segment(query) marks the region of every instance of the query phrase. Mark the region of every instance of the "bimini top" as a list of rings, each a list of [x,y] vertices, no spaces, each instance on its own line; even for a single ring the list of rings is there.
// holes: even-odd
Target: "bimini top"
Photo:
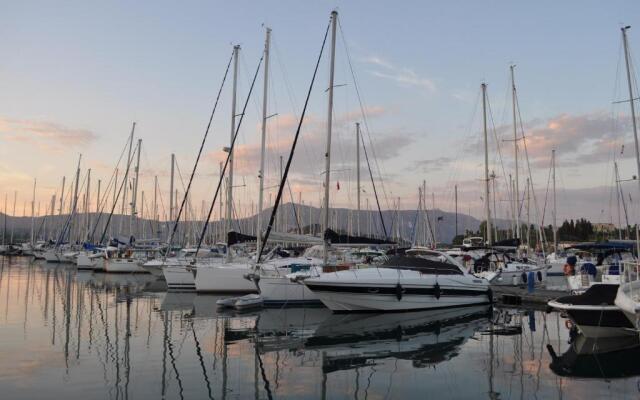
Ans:
[[[386,268],[410,270],[418,271],[424,274],[445,275],[463,275],[464,273],[458,265],[450,263],[427,258],[420,256],[394,255],[385,261],[381,267]]]
[[[635,246],[635,241],[605,241],[603,242],[589,242],[579,243],[575,245],[569,247],[568,249],[573,249],[587,251],[632,251]]]

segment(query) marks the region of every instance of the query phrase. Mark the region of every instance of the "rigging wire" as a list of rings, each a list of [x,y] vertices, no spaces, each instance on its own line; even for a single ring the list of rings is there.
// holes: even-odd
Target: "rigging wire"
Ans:
[[[212,212],[219,194],[223,179],[232,154],[234,149],[235,143],[244,118],[246,109],[248,104],[261,66],[264,58],[264,52],[260,59],[255,73],[246,99],[243,108],[238,125],[232,139],[223,168],[220,175],[216,190],[205,221],[201,233],[199,237],[195,255],[193,259],[197,258],[200,249],[208,227]]]
[[[259,264],[266,244],[273,226],[277,209],[281,199],[285,181],[286,181],[297,144],[303,122],[306,114],[307,108],[322,57],[332,20],[330,19],[326,29],[322,44],[308,91],[293,141],[291,149],[285,168],[279,188],[266,231],[264,240],[256,258],[256,264]]]
[[[380,185],[387,204],[387,208],[389,209],[389,201],[382,176],[383,176],[378,162],[378,158],[375,152],[375,147],[372,140],[367,116],[362,98],[357,81],[355,71],[352,64],[351,57],[342,26],[340,20],[338,20],[338,24],[340,31],[340,36],[342,39],[349,67],[354,83],[354,87],[355,89],[367,136],[371,146],[372,153],[380,181]],[[381,223],[383,227],[385,238],[387,237],[387,233],[381,210],[375,182],[372,172],[367,152],[363,142],[363,147],[369,170],[371,180],[378,208],[379,215],[381,219]]]
[[[231,63],[233,59],[233,51],[228,63],[214,105],[200,146],[199,151],[192,170],[190,178],[179,209],[168,242],[167,250],[164,255],[164,259],[165,259],[171,248],[174,236],[178,226],[179,221],[187,199],[194,177],[206,140],[208,136],[212,121],[216,111],[223,88],[227,78]]]

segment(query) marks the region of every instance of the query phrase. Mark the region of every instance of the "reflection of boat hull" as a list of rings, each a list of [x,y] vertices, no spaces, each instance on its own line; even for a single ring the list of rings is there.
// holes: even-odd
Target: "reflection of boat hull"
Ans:
[[[640,375],[640,365],[637,361],[640,357],[640,343],[637,337],[613,338],[604,339],[600,338],[596,340],[579,335],[574,341],[569,349],[559,357],[549,345],[548,348],[552,358],[552,362],[549,366],[557,375],[573,377],[602,379],[621,378]]]
[[[208,265],[198,265],[195,280],[196,291],[204,293],[252,293],[257,292],[257,287],[252,281],[245,279],[245,275],[252,271],[248,263],[242,264],[236,264]]]
[[[323,372],[329,372],[355,368],[370,364],[372,360],[394,357],[412,361],[416,367],[433,364],[456,357],[459,348],[488,322],[487,317],[490,306],[478,306],[461,309],[435,310],[397,314],[365,314],[333,315],[323,322],[314,335],[306,341],[305,348],[323,350]]]

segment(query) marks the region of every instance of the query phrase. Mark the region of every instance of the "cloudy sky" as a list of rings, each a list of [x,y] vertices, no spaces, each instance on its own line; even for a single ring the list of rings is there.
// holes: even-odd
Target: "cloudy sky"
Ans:
[[[628,103],[613,103],[627,98],[620,30],[623,23],[635,26],[629,32],[632,55],[640,48],[640,3],[635,1],[447,2],[324,1],[144,2],[64,2],[26,1],[4,4],[0,20],[0,205],[8,193],[10,213],[14,191],[18,191],[17,215],[30,198],[34,177],[42,213],[53,193],[59,195],[63,175],[72,180],[78,155],[82,153],[82,177],[91,167],[94,208],[98,178],[105,187],[135,120],[137,138],[142,138],[141,183],[148,208],[157,175],[163,204],[168,202],[170,154],[175,153],[185,183],[191,169],[234,43],[242,46],[239,63],[238,108],[243,105],[264,44],[264,25],[273,29],[269,94],[269,111],[266,202],[275,195],[280,156],[287,157],[332,8],[339,10],[332,160],[332,205],[355,207],[355,122],[361,122],[374,177],[379,180],[383,208],[391,208],[398,197],[402,208],[416,208],[418,187],[425,179],[430,200],[439,208],[453,211],[454,185],[458,185],[460,211],[482,216],[483,154],[480,83],[488,83],[491,170],[495,172],[497,216],[508,217],[508,177],[514,174],[509,68],[514,63],[522,127],[527,139],[527,155],[520,145],[520,198],[524,197],[526,178],[533,179],[536,197],[531,196],[531,219],[539,217],[550,198],[547,194],[551,149],[557,150],[558,218],[586,217],[604,222],[618,220],[612,161],[618,160],[622,181],[636,174]],[[320,204],[327,113],[328,59],[324,53],[289,179],[292,193],[307,203]],[[247,213],[256,200],[263,75],[261,70],[239,134],[235,182],[238,213]],[[194,186],[194,208],[210,200],[218,178],[218,165],[230,135],[231,79],[226,82]],[[637,185],[625,181],[621,186],[632,218],[636,219]],[[373,200],[368,171],[363,161],[363,207]],[[546,206],[545,222],[549,222],[550,205]]]

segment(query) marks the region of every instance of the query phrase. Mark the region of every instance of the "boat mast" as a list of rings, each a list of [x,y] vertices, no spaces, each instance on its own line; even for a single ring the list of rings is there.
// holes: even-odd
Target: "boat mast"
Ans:
[[[640,186],[640,153],[637,130],[637,124],[636,120],[634,98],[631,77],[629,54],[627,34],[627,30],[631,28],[631,26],[626,26],[621,28],[623,40],[625,59],[628,88],[632,122],[634,136],[637,171],[637,181]],[[638,226],[636,223],[636,241],[638,241]]]
[[[519,207],[520,203],[519,192],[519,181],[518,158],[518,145],[517,128],[516,105],[516,90],[514,72],[515,64],[510,66],[512,89],[512,102],[513,122],[514,144],[515,168],[515,180],[514,203],[514,213],[516,226],[515,233],[517,239],[521,238],[519,215]]]
[[[12,216],[11,231],[10,244],[14,244],[14,232],[16,221],[16,209],[17,195],[17,191],[14,191],[13,211]]]
[[[137,157],[135,169],[135,176],[134,180],[132,198],[131,207],[131,211],[129,231],[129,235],[132,236],[134,233],[132,226],[133,220],[136,219],[137,211],[137,196],[138,188],[139,172],[140,156],[142,143],[142,139],[138,139],[137,150]],[[136,227],[137,229],[137,222]]]
[[[120,235],[122,232],[122,223],[126,210],[126,203],[128,191],[129,168],[131,161],[131,157],[133,138],[136,124],[137,123],[133,122],[132,128],[129,139],[128,150],[127,163],[127,167],[125,171],[124,180],[125,182],[121,209],[120,228]]]
[[[173,222],[174,196],[173,198],[174,186],[175,164],[175,154],[171,153],[171,165],[170,180],[169,203],[169,221]]]
[[[620,193],[619,186],[620,184],[618,174],[618,166],[616,161],[614,161],[614,173],[615,173],[614,177],[616,188],[617,211],[618,227],[618,236],[619,240],[622,240],[622,229],[621,220]]]
[[[63,176],[62,183],[60,199],[59,215],[62,215],[63,210],[64,200],[65,182],[66,178],[67,177]]]
[[[77,209],[78,197],[79,182],[80,174],[80,164],[82,155],[79,156],[78,164],[76,172],[75,184],[74,189],[74,195],[72,201],[71,217],[73,222],[73,217],[74,217]],[[71,229],[69,229],[70,241],[72,232],[75,232]]]
[[[262,217],[264,198],[264,168],[266,144],[266,124],[267,120],[268,92],[269,56],[271,29],[266,27],[266,34],[264,52],[265,59],[264,70],[264,77],[262,113],[261,140],[261,152],[259,176],[259,190],[258,205],[256,234],[258,251],[260,251],[262,244]]]
[[[491,215],[489,182],[488,151],[488,142],[487,121],[486,98],[486,83],[481,83],[482,93],[483,115],[484,152],[485,197],[486,230],[486,239],[488,245],[492,245]]]
[[[34,182],[33,189],[31,207],[31,237],[30,242],[32,247],[34,246],[35,240],[34,234],[36,233],[34,232],[35,226],[35,200],[36,184],[36,180],[34,177]]]
[[[233,151],[231,147],[233,143],[235,134],[236,126],[235,117],[236,119],[236,100],[237,86],[238,64],[238,58],[240,49],[240,45],[235,45],[233,53],[234,61],[233,92],[232,90],[231,119],[230,142],[229,153],[230,151],[229,160],[229,169],[227,183],[227,204],[225,225],[226,223],[225,236],[231,229],[231,225],[233,205],[233,170],[234,162]],[[227,249],[227,262],[231,262],[233,256],[232,255],[230,249]]]
[[[454,187],[455,208],[455,236],[458,236],[458,192],[457,183]]]
[[[356,185],[357,193],[357,235],[360,236],[360,224],[361,202],[361,195],[360,172],[360,123],[356,121],[356,167],[357,187]]]
[[[90,193],[91,173],[91,169],[88,169],[87,174],[87,179],[85,195],[85,201],[84,199],[85,204],[84,208],[85,214],[85,225],[86,231],[84,236],[84,240],[89,240],[89,234],[91,229],[90,224],[91,226],[90,211],[90,200],[91,198]]]
[[[554,250],[557,254],[558,247],[557,228],[557,219],[556,188],[556,184],[555,153],[555,149],[552,149],[552,168],[553,190],[553,230]]]
[[[330,183],[330,160],[331,144],[332,124],[333,102],[334,83],[335,63],[336,32],[338,12],[334,10],[331,14],[332,27],[331,28],[332,32],[330,58],[329,84],[328,91],[327,133],[327,137],[325,157],[325,174],[324,197],[324,203],[323,240],[323,251],[324,265],[328,260],[328,241],[325,234],[329,226],[329,205]]]

